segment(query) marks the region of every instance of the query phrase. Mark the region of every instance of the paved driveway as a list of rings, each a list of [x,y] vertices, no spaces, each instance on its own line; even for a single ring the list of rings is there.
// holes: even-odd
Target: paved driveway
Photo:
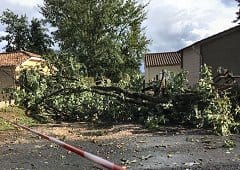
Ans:
[[[128,126],[121,126],[109,129],[93,130],[79,130],[70,126],[69,130],[74,138],[70,138],[69,134],[59,136],[66,142],[121,165],[125,165],[130,169],[240,169],[240,135],[235,135],[224,137],[217,136],[203,130],[186,129],[173,127],[163,128],[159,131],[155,132],[150,132],[134,125]],[[41,170],[56,169],[58,170],[101,169],[100,167],[87,160],[65,150],[49,142],[23,131],[17,131],[3,132],[0,133],[0,169],[4,170],[17,169],[37,169]],[[44,127],[43,131],[51,132],[54,132],[54,129]]]

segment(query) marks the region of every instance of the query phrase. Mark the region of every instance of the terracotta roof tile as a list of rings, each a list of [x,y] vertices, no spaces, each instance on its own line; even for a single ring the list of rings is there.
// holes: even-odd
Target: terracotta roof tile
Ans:
[[[39,57],[37,58],[41,57],[40,55],[25,51],[15,51],[17,52],[12,52],[0,53],[0,67],[3,66],[17,66],[21,64],[27,60],[31,57]]]
[[[150,53],[145,55],[145,63],[146,67],[154,67],[161,66],[176,65],[180,65],[181,61],[181,57],[180,53],[176,52],[167,52],[165,53]]]

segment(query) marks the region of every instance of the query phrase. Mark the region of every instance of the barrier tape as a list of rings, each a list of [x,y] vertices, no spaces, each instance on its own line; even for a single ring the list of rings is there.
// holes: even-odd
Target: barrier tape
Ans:
[[[0,116],[0,118],[8,122],[17,127],[21,127],[21,128],[31,132],[45,139],[55,143],[60,146],[70,151],[75,153],[80,156],[85,158],[98,164],[105,168],[109,169],[110,170],[126,170],[126,169],[111,162],[102,158],[87,152],[75,147],[68,144],[56,138],[40,133],[28,127],[21,125],[18,124],[8,120]]]

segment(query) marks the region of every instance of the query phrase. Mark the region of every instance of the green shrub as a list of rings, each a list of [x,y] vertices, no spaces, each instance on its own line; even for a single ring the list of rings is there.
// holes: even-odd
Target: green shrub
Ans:
[[[153,111],[147,120],[146,123],[148,127],[157,127],[161,124],[169,123],[174,124],[180,124],[190,126],[194,126],[199,128],[203,128],[201,127],[212,129],[216,133],[222,135],[227,135],[233,132],[239,132],[239,114],[240,110],[237,101],[231,98],[233,92],[237,91],[225,92],[219,91],[214,88],[211,68],[210,68],[203,64],[201,71],[201,77],[199,81],[195,87],[189,88],[187,84],[186,75],[187,74],[183,72],[178,74],[169,73],[169,81],[167,84],[164,98],[156,107],[155,111]]]

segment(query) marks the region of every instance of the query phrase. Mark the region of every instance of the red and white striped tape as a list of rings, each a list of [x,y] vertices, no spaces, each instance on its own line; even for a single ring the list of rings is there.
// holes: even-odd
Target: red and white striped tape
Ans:
[[[51,141],[64,148],[70,151],[75,153],[80,156],[85,158],[98,164],[105,168],[106,168],[110,170],[126,170],[126,169],[111,162],[102,158],[87,152],[75,147],[68,144],[53,137],[51,137],[47,135],[40,133],[28,127],[21,125],[18,124],[8,120],[2,117],[0,117],[2,119],[8,122],[17,127],[20,127],[37,135],[47,140]]]

